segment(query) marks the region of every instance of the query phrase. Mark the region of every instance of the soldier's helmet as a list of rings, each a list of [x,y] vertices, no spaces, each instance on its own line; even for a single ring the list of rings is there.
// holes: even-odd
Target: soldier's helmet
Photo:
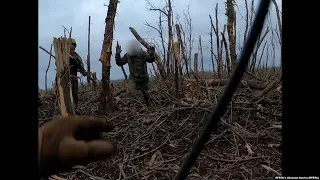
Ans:
[[[135,55],[139,53],[141,49],[141,46],[139,41],[135,40],[131,40],[129,43],[129,46],[128,51],[130,55]]]
[[[72,40],[72,44],[75,48],[77,45],[76,40],[74,38],[70,39]]]

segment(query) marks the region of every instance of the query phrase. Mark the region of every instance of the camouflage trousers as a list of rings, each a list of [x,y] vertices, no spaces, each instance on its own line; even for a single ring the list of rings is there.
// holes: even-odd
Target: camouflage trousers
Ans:
[[[76,109],[78,108],[78,79],[77,77],[73,77],[72,75],[71,80],[71,86],[72,92],[73,102]]]
[[[134,95],[137,95],[137,90],[140,90],[141,91],[143,95],[145,100],[147,103],[148,104],[150,100],[149,89],[148,82],[137,82],[131,79],[130,79],[128,83],[128,88],[130,93]]]

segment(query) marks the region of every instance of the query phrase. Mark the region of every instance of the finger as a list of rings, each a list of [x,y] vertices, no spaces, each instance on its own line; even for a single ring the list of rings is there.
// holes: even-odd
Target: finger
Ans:
[[[66,166],[72,166],[76,164],[83,164],[87,162],[89,151],[89,147],[85,141],[78,141],[73,138],[73,137],[70,136],[65,138],[60,142],[59,147],[59,151],[58,157],[59,155],[59,160]]]
[[[114,127],[112,123],[107,121],[105,120],[107,119],[101,118],[90,116],[76,116],[75,120],[77,121],[79,129],[80,128],[96,130],[102,132],[106,132],[110,131],[115,128]]]
[[[116,146],[114,145],[109,141],[101,140],[91,141],[87,143],[83,141],[78,141],[71,137],[68,137],[61,141],[59,148],[59,160],[69,166],[72,166],[76,164],[85,164],[91,161],[104,160],[109,157],[115,154],[116,152]]]
[[[111,142],[110,141],[102,140],[92,140],[94,141],[87,142],[87,143],[89,147],[89,155],[88,160],[91,161],[105,160],[107,158],[115,154],[117,150],[116,146]]]

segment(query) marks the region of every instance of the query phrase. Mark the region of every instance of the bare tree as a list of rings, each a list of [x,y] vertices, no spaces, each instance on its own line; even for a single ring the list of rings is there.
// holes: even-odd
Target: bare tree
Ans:
[[[112,95],[110,91],[110,67],[111,69],[110,61],[112,53],[113,32],[114,22],[115,17],[117,9],[117,6],[119,1],[117,0],[110,0],[109,2],[107,15],[105,21],[106,22],[105,29],[103,44],[101,52],[100,60],[102,64],[102,89],[100,99],[100,110],[103,111],[106,109],[107,99],[108,97],[108,102],[111,110],[112,109],[113,109],[112,99]]]
[[[211,37],[211,57],[213,66],[213,70],[214,68],[213,55],[215,58],[217,63],[217,67],[218,77],[220,77],[222,72],[222,53],[220,45],[219,27],[218,20],[218,4],[217,2],[215,9],[215,17],[216,25],[214,25],[212,19],[210,15],[209,15],[211,26],[211,32],[210,36],[213,36],[212,35],[212,30],[213,30],[216,36],[216,43],[217,51],[217,55],[214,54],[212,40],[213,38]]]
[[[175,24],[178,40],[178,41],[181,47],[182,58],[184,61],[186,66],[186,70],[188,78],[190,78],[189,72],[188,69],[188,62],[185,52],[185,47],[182,41],[180,27],[177,23],[176,26]],[[184,74],[181,72],[181,76]],[[181,66],[181,70],[182,71],[182,67]]]
[[[227,28],[229,40],[229,46],[231,59],[232,65],[232,69],[235,67],[237,62],[235,40],[234,24],[235,18],[235,12],[234,7],[233,0],[227,0],[226,3],[226,14],[228,19],[227,22]]]
[[[282,47],[282,24],[280,15],[280,11],[277,3],[276,0],[272,0],[273,3],[275,7],[276,11],[277,18],[279,31],[280,36],[279,41],[281,49]],[[280,67],[282,67],[282,54],[280,54]]]
[[[180,87],[178,86],[180,86],[179,69],[181,68],[180,64],[181,66],[180,53],[180,46],[179,42],[174,42],[176,43],[173,43],[174,54],[175,58],[175,75],[176,91],[176,96],[179,100],[179,91]]]
[[[217,64],[218,77],[220,77],[222,72],[222,64],[223,66],[222,59],[222,53],[220,53],[220,49],[222,49],[219,45],[220,40],[219,35],[219,29],[218,12],[218,3],[216,3],[215,11],[215,15],[216,25],[214,31],[215,29],[215,31],[217,42],[216,41],[217,47],[217,51],[218,55]]]
[[[218,53],[220,58],[218,67],[220,70],[219,69],[220,75],[218,72],[218,77],[220,78],[221,77],[221,73],[225,72],[223,70],[224,65],[222,60],[223,46],[223,42],[224,44],[223,39],[223,37],[220,42],[220,49],[219,53]],[[224,29],[223,33],[225,33],[225,27],[224,25]]]
[[[224,43],[225,51],[226,61],[227,67],[227,71],[230,76],[231,70],[231,61],[229,55],[228,47],[227,45],[227,41],[225,37],[226,25],[224,25],[224,29],[222,34],[221,32],[223,43]]]
[[[194,56],[194,71],[195,75],[198,75],[198,53],[195,53]]]
[[[250,15],[250,21],[249,22],[250,26],[252,26],[254,14],[255,14],[254,5],[254,0],[252,0],[251,3],[251,8],[250,12],[251,10]]]
[[[276,11],[277,18],[279,31],[280,35],[280,39],[279,42],[281,46],[282,44],[282,26],[280,12],[278,5],[276,1],[277,0],[272,0],[273,3],[275,7]]]
[[[213,30],[216,34],[217,30],[216,32],[216,27],[214,25],[210,14],[209,16],[211,25],[210,32],[210,38],[211,52],[211,56],[213,71],[214,74],[215,72],[214,58],[212,57],[216,57],[215,58],[218,63],[218,58],[216,54],[214,53],[213,46]],[[217,37],[217,34],[216,35]]]
[[[265,68],[267,71],[268,66],[269,56],[269,43],[267,46],[267,51],[265,63]]]
[[[163,27],[162,22],[163,24],[164,20],[162,20],[162,14],[160,11],[159,16],[159,21],[157,22],[157,26],[159,27],[155,27],[150,24],[147,22],[146,21],[145,25],[151,28],[156,30],[159,34],[159,35],[161,42],[163,53],[163,61],[165,64],[166,60],[166,53],[165,42],[164,38]]]
[[[168,47],[167,52],[168,66],[171,58],[170,57],[172,54],[171,50],[172,50],[173,35],[172,28],[172,14],[173,16],[172,11],[171,0],[168,0],[168,9],[169,7],[168,14]],[[170,72],[167,68],[168,73]]]
[[[90,67],[90,30],[91,16],[89,16],[88,29],[88,48],[87,63],[87,71],[89,75],[87,76],[87,82],[89,85],[90,81],[90,76],[88,76],[91,74],[90,70],[91,72]]]
[[[210,28],[211,30],[209,34],[210,36],[210,42],[209,40],[210,44],[210,55],[212,63],[213,71],[211,72],[215,73],[214,57],[213,46],[213,37],[212,28]]]
[[[248,32],[249,20],[249,12],[248,7],[247,0],[245,0],[246,15],[245,22],[246,23],[245,28],[244,36],[243,43],[243,47],[246,41]]]
[[[262,35],[262,37],[260,33],[258,40],[258,41],[255,47],[255,49],[253,53],[250,67],[251,71],[254,72],[257,58],[258,51],[262,43],[270,30],[268,26],[265,31]]]
[[[265,42],[263,46],[262,50],[258,64],[257,68],[258,67],[259,70],[261,68],[261,64],[263,56],[265,49],[266,45],[268,41],[265,41]]]
[[[184,13],[184,18],[185,24],[185,28],[184,28],[186,32],[186,41],[188,45],[188,50],[189,58],[188,56],[190,66],[190,70],[191,68],[192,70],[191,65],[192,52],[194,40],[192,33],[193,32],[192,19],[190,13],[190,7],[188,4],[186,12],[185,10]]]
[[[202,46],[201,39],[201,35],[199,35],[199,50],[200,54],[201,66],[201,73],[205,72],[204,71],[203,62],[204,56],[203,58]]]
[[[275,42],[273,41],[275,41],[273,30],[272,33],[271,43],[272,49],[272,67],[275,73],[275,54],[276,56],[275,48],[276,50],[275,46]]]
[[[158,11],[166,16],[168,25],[168,40],[167,53],[166,51],[167,56],[166,65],[167,72],[169,75],[170,71],[170,58],[172,55],[172,45],[173,35],[172,20],[173,15],[171,3],[171,0],[167,0],[166,3],[165,7],[161,8],[157,8],[149,1],[147,1],[149,8],[150,11]]]
[[[47,83],[47,74],[50,67],[51,61],[52,55],[51,57],[53,44],[51,44],[50,51],[49,60],[47,68],[45,74],[45,84],[46,94],[48,92]]]

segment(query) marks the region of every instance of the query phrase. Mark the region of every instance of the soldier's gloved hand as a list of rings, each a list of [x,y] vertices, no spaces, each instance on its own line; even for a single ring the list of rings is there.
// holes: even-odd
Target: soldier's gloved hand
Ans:
[[[152,45],[147,51],[150,55],[154,55],[155,51],[155,49]]]
[[[85,164],[91,161],[104,160],[116,153],[116,147],[112,142],[105,140],[99,140],[100,133],[109,131],[113,129],[113,125],[105,120],[106,119],[84,116],[85,117],[77,116],[70,116],[50,121],[41,127],[40,126],[38,135],[39,139],[38,150],[39,174],[41,177],[50,175],[61,172],[75,165]]]
[[[121,47],[118,42],[117,40],[116,50],[116,54],[120,54],[122,52]]]

